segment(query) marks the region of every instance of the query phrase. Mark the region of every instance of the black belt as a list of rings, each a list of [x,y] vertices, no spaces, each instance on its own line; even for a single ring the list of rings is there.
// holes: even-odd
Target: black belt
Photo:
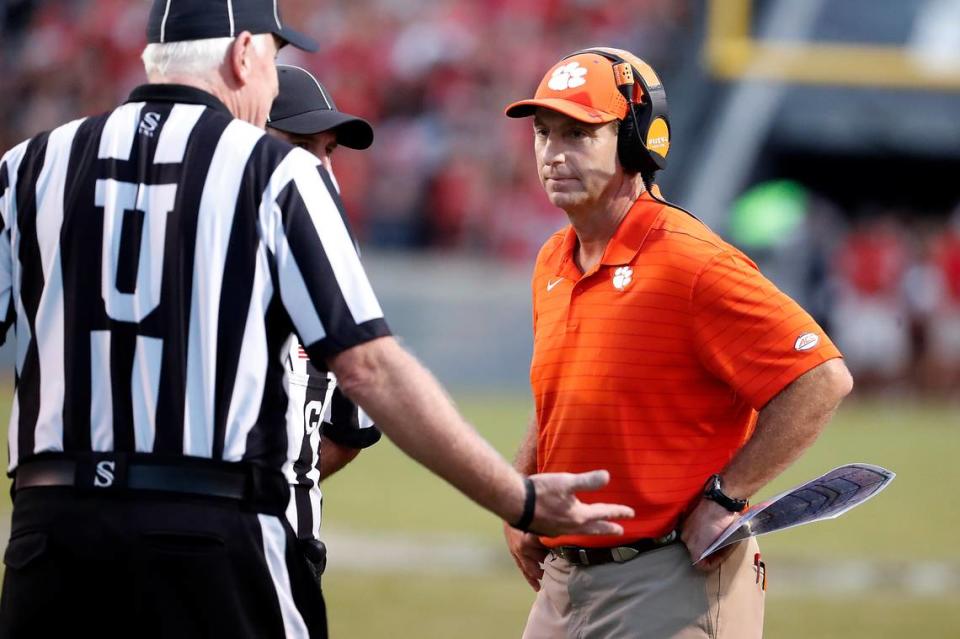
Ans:
[[[21,463],[14,473],[14,491],[43,487],[72,487],[91,493],[113,493],[125,491],[152,491],[236,500],[251,504],[263,512],[283,512],[289,499],[289,486],[282,473],[247,463],[235,463],[195,459],[157,462],[149,455],[93,454],[88,456],[38,458]]]
[[[613,562],[624,563],[633,559],[643,553],[675,543],[679,538],[678,530],[674,530],[666,535],[656,538],[644,538],[631,543],[614,547],[598,548],[590,548],[574,546],[562,546],[552,549],[552,554],[563,559],[576,566],[587,566],[600,565]]]

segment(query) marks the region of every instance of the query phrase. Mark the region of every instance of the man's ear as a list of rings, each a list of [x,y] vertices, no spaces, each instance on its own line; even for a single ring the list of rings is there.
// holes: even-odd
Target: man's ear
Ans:
[[[252,71],[253,54],[255,53],[254,48],[253,35],[248,31],[242,31],[235,39],[228,53],[228,63],[235,82],[241,87],[247,84],[249,78]]]

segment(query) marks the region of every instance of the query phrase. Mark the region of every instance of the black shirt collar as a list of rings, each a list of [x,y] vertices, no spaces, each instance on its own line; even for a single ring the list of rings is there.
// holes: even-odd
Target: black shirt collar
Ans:
[[[218,98],[207,92],[194,87],[176,84],[144,84],[134,89],[126,102],[165,102],[201,104],[220,111],[232,116],[226,106]]]

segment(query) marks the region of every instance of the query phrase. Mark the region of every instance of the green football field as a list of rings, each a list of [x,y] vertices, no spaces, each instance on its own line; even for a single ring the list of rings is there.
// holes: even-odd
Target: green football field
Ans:
[[[960,485],[960,408],[898,401],[849,402],[814,447],[795,466],[758,496],[766,497],[847,462],[871,462],[894,470],[899,476],[883,494],[841,518],[782,532],[760,540],[770,572],[765,636],[773,638],[960,638],[960,549],[957,545],[960,508],[956,487]],[[331,568],[325,582],[333,637],[414,637],[449,638],[519,637],[533,594],[502,549],[499,523],[405,457],[388,442],[383,441],[326,484],[324,519],[330,534]],[[461,408],[481,433],[510,458],[532,410],[526,400],[489,396],[458,399]],[[359,554],[392,556],[377,543],[377,535],[383,535],[383,545],[419,541],[428,549],[417,565],[391,565],[379,571]],[[458,562],[447,552],[462,542],[463,554],[479,555],[479,565]],[[337,540],[350,541],[351,535],[363,537],[365,544],[346,543],[339,558]],[[815,571],[796,584],[778,570],[788,573]],[[398,554],[410,553],[407,545],[399,544]],[[431,563],[452,563],[447,571]]]
[[[960,517],[960,468],[956,463],[960,449],[960,407],[891,399],[848,402],[820,440],[794,467],[757,497],[763,498],[844,463],[861,461],[879,464],[898,472],[898,477],[882,495],[841,518],[787,531],[760,539],[770,574],[765,636],[776,639],[827,638],[860,639],[919,637],[931,639],[960,637],[960,549],[956,543]],[[505,554],[499,522],[401,454],[386,439],[325,484],[324,525],[332,557],[324,583],[333,637],[355,639],[382,637],[429,639],[519,637],[533,594]],[[511,457],[529,417],[530,407],[525,399],[458,394],[457,402],[479,431],[506,455]],[[8,398],[0,398],[0,411],[8,415]]]

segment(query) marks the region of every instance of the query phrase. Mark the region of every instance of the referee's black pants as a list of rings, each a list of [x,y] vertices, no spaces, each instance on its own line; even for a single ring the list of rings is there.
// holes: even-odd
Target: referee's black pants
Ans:
[[[285,637],[326,638],[326,609],[319,587],[285,518],[246,511],[239,501],[162,496],[131,492],[106,496],[79,492],[72,488],[27,488],[15,494],[11,536],[4,560],[6,565],[0,609],[0,638],[88,637],[133,639],[214,637],[271,639]]]

